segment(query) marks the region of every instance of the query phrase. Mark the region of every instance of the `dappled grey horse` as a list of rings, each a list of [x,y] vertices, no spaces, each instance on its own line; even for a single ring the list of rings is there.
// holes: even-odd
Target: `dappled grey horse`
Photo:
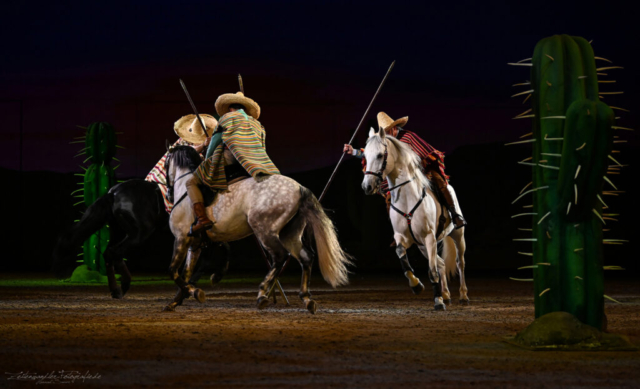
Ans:
[[[269,294],[287,258],[291,255],[300,262],[303,271],[299,296],[311,313],[316,313],[317,305],[309,292],[310,275],[314,259],[314,251],[303,245],[302,238],[305,233],[310,242],[315,242],[320,270],[325,280],[334,287],[348,283],[348,267],[351,257],[342,250],[333,224],[314,195],[307,189],[292,179],[281,175],[271,175],[257,178],[248,178],[230,185],[227,190],[217,194],[213,202],[205,210],[216,223],[206,233],[213,242],[226,242],[238,240],[254,234],[275,262],[259,287],[257,303],[259,310],[267,306]],[[202,236],[187,236],[194,217],[186,192],[186,182],[202,160],[191,147],[178,146],[170,149],[166,164],[168,185],[173,188],[175,203],[170,219],[170,226],[175,238],[174,250],[170,270],[171,276],[181,291],[165,309],[170,311],[180,304],[185,296],[192,296],[201,303],[205,300],[204,292],[187,282],[179,275],[179,268],[187,258],[185,278],[189,276],[199,256]]]

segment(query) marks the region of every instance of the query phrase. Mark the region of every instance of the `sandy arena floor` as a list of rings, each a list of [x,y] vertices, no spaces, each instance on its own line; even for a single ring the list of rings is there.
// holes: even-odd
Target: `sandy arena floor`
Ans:
[[[76,386],[96,385],[117,387],[157,385],[183,387],[355,387],[378,388],[416,387],[440,388],[481,387],[493,388],[506,387],[638,387],[640,376],[640,352],[532,352],[512,347],[501,340],[524,328],[534,318],[531,285],[498,278],[468,278],[470,306],[460,306],[456,299],[446,312],[433,312],[430,289],[419,296],[412,295],[399,271],[392,276],[354,276],[350,286],[333,291],[317,278],[312,284],[313,296],[320,305],[317,315],[308,314],[298,299],[295,278],[285,278],[284,286],[293,305],[287,307],[280,301],[261,312],[254,308],[258,282],[228,282],[214,288],[204,286],[208,300],[202,305],[190,299],[173,314],[160,311],[173,295],[174,287],[168,284],[151,286],[134,285],[124,300],[112,300],[105,287],[0,287],[0,368],[0,387],[34,387],[39,379],[10,380],[10,373],[28,372],[42,375],[60,370],[86,372],[101,378],[74,381]],[[640,285],[632,280],[608,282],[607,293],[625,304],[606,304],[610,331],[627,335],[636,344],[640,344]]]

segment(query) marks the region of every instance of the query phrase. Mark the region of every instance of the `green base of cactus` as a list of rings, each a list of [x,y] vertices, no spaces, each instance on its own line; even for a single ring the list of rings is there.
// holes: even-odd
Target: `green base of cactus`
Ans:
[[[100,272],[91,270],[85,265],[79,265],[74,271],[71,277],[68,281],[70,282],[85,283],[98,283],[107,284],[108,280],[107,276],[101,275]],[[121,275],[116,275],[117,279]]]
[[[637,347],[632,344],[626,336],[614,334],[604,333],[593,327],[585,324],[578,320],[574,315],[564,312],[553,312],[540,317],[513,338],[506,339],[507,343],[534,351],[547,351],[551,350],[566,351],[638,351]]]

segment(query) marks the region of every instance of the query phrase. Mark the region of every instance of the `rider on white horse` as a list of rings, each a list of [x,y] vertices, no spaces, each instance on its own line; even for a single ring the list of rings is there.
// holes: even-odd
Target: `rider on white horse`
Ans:
[[[229,159],[235,159],[252,176],[258,181],[265,176],[276,174],[280,173],[268,156],[265,149],[265,129],[257,119],[260,115],[260,106],[253,100],[245,96],[242,92],[232,94],[224,94],[218,97],[215,104],[216,111],[221,116],[206,154],[206,158],[187,182],[187,192],[197,219],[191,230],[191,235],[195,235],[204,230],[210,229],[216,221],[208,218],[199,185],[205,185],[214,190],[226,190],[228,186],[228,178],[224,168],[230,163]]]
[[[456,229],[460,229],[467,224],[463,217],[456,212],[454,201],[448,189],[448,177],[444,171],[444,153],[437,150],[413,132],[401,128],[408,122],[408,116],[395,120],[390,117],[384,112],[379,112],[377,116],[379,128],[383,129],[387,135],[392,136],[404,143],[409,145],[416,154],[421,158],[422,162],[423,172],[436,187],[452,217]],[[363,149],[358,150],[349,145],[345,144],[343,151],[362,159],[364,156]],[[390,204],[390,194],[388,188],[388,182],[386,180],[381,184],[380,193],[386,198],[388,208]]]

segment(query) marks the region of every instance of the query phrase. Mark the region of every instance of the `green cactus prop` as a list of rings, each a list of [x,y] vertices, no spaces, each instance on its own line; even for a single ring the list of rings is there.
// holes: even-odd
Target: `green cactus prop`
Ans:
[[[87,155],[85,162],[89,160],[90,164],[83,175],[83,187],[75,192],[84,192],[76,197],[83,197],[84,200],[76,204],[84,203],[87,207],[94,203],[98,198],[106,194],[115,183],[114,169],[109,164],[115,159],[116,147],[116,134],[112,126],[105,122],[96,122],[89,126],[83,141],[77,141],[84,143],[85,147],[78,155]],[[88,239],[84,242],[83,251],[83,263],[89,271],[97,271],[102,275],[106,275],[106,270],[103,255],[110,238],[109,226],[105,225]]]
[[[551,312],[563,311],[571,313],[583,322],[597,328],[602,329],[604,315],[603,234],[603,185],[613,185],[606,176],[609,163],[617,162],[611,155],[613,141],[614,115],[611,107],[600,101],[598,77],[603,69],[596,69],[595,59],[605,60],[594,56],[592,47],[585,39],[566,35],[556,35],[542,40],[536,45],[530,65],[522,62],[515,65],[531,66],[531,90],[521,94],[531,93],[532,109],[516,117],[529,117],[533,119],[532,139],[515,143],[533,142],[533,155],[531,161],[519,163],[533,166],[532,187],[517,199],[514,203],[528,193],[533,193],[533,238],[515,240],[533,241],[533,263],[536,318]]]

